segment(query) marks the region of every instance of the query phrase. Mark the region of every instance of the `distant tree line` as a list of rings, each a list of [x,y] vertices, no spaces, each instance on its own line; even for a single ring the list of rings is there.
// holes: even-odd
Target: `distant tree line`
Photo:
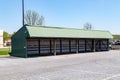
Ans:
[[[120,40],[120,34],[113,34],[113,41]]]
[[[3,42],[8,41],[8,39],[12,37],[13,34],[9,34],[8,32],[4,31],[3,34]]]

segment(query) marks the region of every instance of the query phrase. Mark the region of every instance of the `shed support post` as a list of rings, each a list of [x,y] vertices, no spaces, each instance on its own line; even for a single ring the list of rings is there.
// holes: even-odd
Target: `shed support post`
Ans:
[[[38,40],[39,50],[39,56],[40,54],[40,40]]]
[[[52,41],[54,42],[54,56],[56,56],[56,40]]]
[[[96,47],[95,40],[93,40],[93,52],[96,52]]]
[[[52,43],[50,39],[50,54],[52,54]]]
[[[109,52],[109,38],[107,41],[107,46]]]
[[[60,40],[60,53],[62,53],[62,40]]]
[[[78,48],[78,40],[76,40],[76,52],[77,54],[79,49]]]
[[[71,54],[71,40],[69,40],[69,51]]]
[[[87,52],[87,40],[85,40],[85,52]]]
[[[99,50],[102,51],[102,46],[101,48],[102,40],[99,40]]]
[[[109,39],[107,39],[107,51],[109,51]]]

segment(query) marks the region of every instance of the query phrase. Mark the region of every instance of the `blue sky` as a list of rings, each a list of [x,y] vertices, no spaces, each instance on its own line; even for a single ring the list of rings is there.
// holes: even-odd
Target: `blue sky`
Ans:
[[[109,30],[111,33],[116,34],[120,34],[120,0],[24,0],[25,2],[25,11],[28,10],[33,10],[37,12],[45,17],[45,25],[48,26],[63,27],[78,28],[82,29],[84,24],[87,22],[91,23],[93,26],[95,31],[96,30]],[[22,25],[22,21],[21,1],[23,0],[0,0],[0,28],[1,28],[10,33],[16,32]]]

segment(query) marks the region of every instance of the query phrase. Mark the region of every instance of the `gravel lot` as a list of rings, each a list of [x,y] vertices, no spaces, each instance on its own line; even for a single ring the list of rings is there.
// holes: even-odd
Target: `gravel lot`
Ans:
[[[54,56],[48,56],[32,58],[26,58],[28,59],[23,58],[9,57],[10,56],[4,57],[0,57],[0,80],[120,80],[120,50],[112,50],[108,52],[103,52],[87,53],[81,54],[83,53],[77,54],[64,55]]]

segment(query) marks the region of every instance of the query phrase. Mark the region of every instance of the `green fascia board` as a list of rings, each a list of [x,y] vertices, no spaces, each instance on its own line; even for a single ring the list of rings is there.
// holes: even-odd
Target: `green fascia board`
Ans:
[[[112,39],[113,38],[112,34],[108,31],[93,30],[85,30],[81,29],[67,28],[54,27],[42,26],[26,26],[26,28],[28,32],[29,36],[27,37],[32,37],[41,38],[39,37],[46,38],[90,38],[93,39],[91,38],[106,39]]]

